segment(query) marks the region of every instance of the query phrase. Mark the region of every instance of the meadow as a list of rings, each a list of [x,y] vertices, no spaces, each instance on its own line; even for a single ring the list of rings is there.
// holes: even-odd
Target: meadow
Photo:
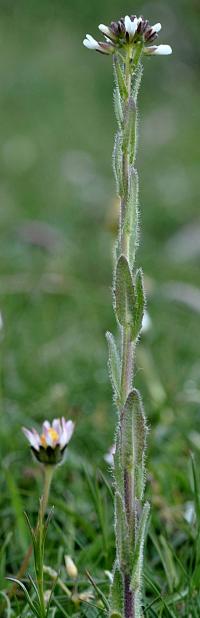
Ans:
[[[126,6],[119,0],[101,1],[27,0],[1,0],[0,7],[0,252],[1,372],[0,389],[1,407],[0,442],[1,446],[0,499],[1,538],[0,561],[1,618],[31,617],[20,590],[13,591],[4,576],[18,573],[30,543],[23,512],[27,512],[34,526],[41,489],[41,471],[33,461],[21,429],[22,425],[39,427],[44,420],[63,416],[75,420],[75,430],[64,465],[56,470],[49,502],[55,507],[47,538],[45,564],[55,570],[73,595],[70,599],[58,582],[55,589],[55,618],[74,615],[95,618],[104,614],[101,592],[107,594],[114,555],[112,478],[104,457],[113,442],[115,414],[107,368],[106,330],[116,330],[111,304],[112,258],[117,229],[118,210],[111,161],[115,124],[113,112],[111,59],[87,52],[81,44],[86,31],[95,34],[97,26],[132,10],[132,3],[128,0]],[[137,354],[136,386],[141,389],[149,427],[147,465],[148,470],[147,495],[151,505],[151,519],[145,552],[144,616],[197,618],[200,613],[199,575],[200,571],[200,502],[199,485],[200,429],[199,411],[200,401],[199,323],[200,305],[199,272],[199,108],[199,7],[197,1],[138,2],[135,11],[163,24],[162,41],[172,44],[174,54],[168,59],[145,59],[144,74],[139,100],[140,134],[138,165],[140,180],[140,247],[137,258],[144,270],[149,326],[142,335]],[[64,558],[66,554],[72,557],[78,569],[78,579],[74,582],[66,572]],[[46,571],[46,588],[51,588],[51,575]],[[94,589],[87,575],[88,571],[99,588]],[[32,559],[27,570],[32,571]]]

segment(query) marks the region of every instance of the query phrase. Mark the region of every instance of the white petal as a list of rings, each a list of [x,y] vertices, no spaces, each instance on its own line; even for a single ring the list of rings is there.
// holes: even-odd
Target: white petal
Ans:
[[[85,39],[83,40],[83,44],[86,48],[90,49],[94,49],[95,48],[91,47],[91,45],[87,39]]]
[[[45,420],[42,426],[43,430],[44,432],[45,430],[50,428],[50,422],[46,420],[46,422]]]
[[[63,416],[62,419],[62,434],[60,440],[60,444],[61,448],[65,448],[63,447],[67,445],[70,440],[74,430],[74,423],[70,420],[66,422]]]
[[[34,433],[31,431],[24,427],[22,427],[22,430],[24,434],[28,440],[32,447],[39,451],[39,448],[40,440],[39,436],[36,431]]]
[[[83,42],[84,46],[88,48],[88,49],[97,50],[99,49],[99,44],[90,34],[86,34],[86,37]]]
[[[130,18],[127,14],[125,17],[125,28],[127,33],[128,31],[128,34],[132,34],[132,23]]]
[[[138,25],[138,19],[135,17],[133,21],[131,21],[131,33],[133,37],[137,29]]]
[[[151,27],[152,31],[156,33],[159,33],[162,27],[160,23],[157,23]]]
[[[167,45],[160,45],[155,48],[154,55],[168,55],[172,54],[172,50],[171,46]]]
[[[98,27],[99,29],[104,35],[109,37],[109,36],[111,33],[110,28],[107,26],[103,24],[100,24]]]
[[[85,47],[91,50],[97,50],[98,48],[97,46],[92,44],[89,40],[85,39],[84,38],[83,44]]]
[[[59,438],[60,438],[62,433],[62,429],[60,419],[54,419],[52,425],[53,429],[57,432]]]
[[[50,433],[49,433],[47,428],[44,428],[44,434],[46,442],[47,445],[53,447],[54,445],[52,438]]]
[[[172,53],[172,49],[171,46],[167,45],[161,45],[157,46],[152,46],[144,47],[144,53],[147,55],[169,55]]]

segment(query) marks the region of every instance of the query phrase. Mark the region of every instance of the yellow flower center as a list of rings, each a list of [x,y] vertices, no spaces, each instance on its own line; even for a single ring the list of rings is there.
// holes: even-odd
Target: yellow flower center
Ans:
[[[56,430],[52,428],[48,428],[48,433],[50,436],[53,442],[54,443],[55,443],[59,440],[59,436]],[[48,446],[47,443],[46,438],[44,434],[42,434],[40,438],[42,446],[45,448]]]

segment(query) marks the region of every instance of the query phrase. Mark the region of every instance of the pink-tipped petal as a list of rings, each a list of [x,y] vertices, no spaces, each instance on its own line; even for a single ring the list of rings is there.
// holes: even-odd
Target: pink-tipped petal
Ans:
[[[45,422],[43,425],[43,432],[46,442],[47,446],[49,446],[53,447],[53,442],[50,432],[49,434],[50,425],[49,423],[49,428]],[[43,447],[42,441],[41,444]]]
[[[37,450],[38,452],[39,450],[40,439],[39,436],[36,431],[34,433],[26,428],[24,427],[22,427],[22,430],[24,434],[28,440],[31,446]]]
[[[60,419],[54,419],[52,425],[53,429],[57,432],[59,438],[59,440],[62,434],[62,430],[61,423]]]
[[[67,421],[66,422],[63,416],[61,421],[62,425],[62,434],[60,440],[60,445],[62,449],[63,447],[67,445],[71,438],[74,430],[74,424],[71,420]]]

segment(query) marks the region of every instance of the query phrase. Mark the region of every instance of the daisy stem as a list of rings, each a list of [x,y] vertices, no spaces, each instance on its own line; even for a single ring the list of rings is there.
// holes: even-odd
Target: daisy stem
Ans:
[[[44,468],[44,476],[43,493],[41,501],[41,509],[42,519],[43,519],[47,508],[50,490],[53,475],[54,471],[54,466],[52,465],[45,465]]]

